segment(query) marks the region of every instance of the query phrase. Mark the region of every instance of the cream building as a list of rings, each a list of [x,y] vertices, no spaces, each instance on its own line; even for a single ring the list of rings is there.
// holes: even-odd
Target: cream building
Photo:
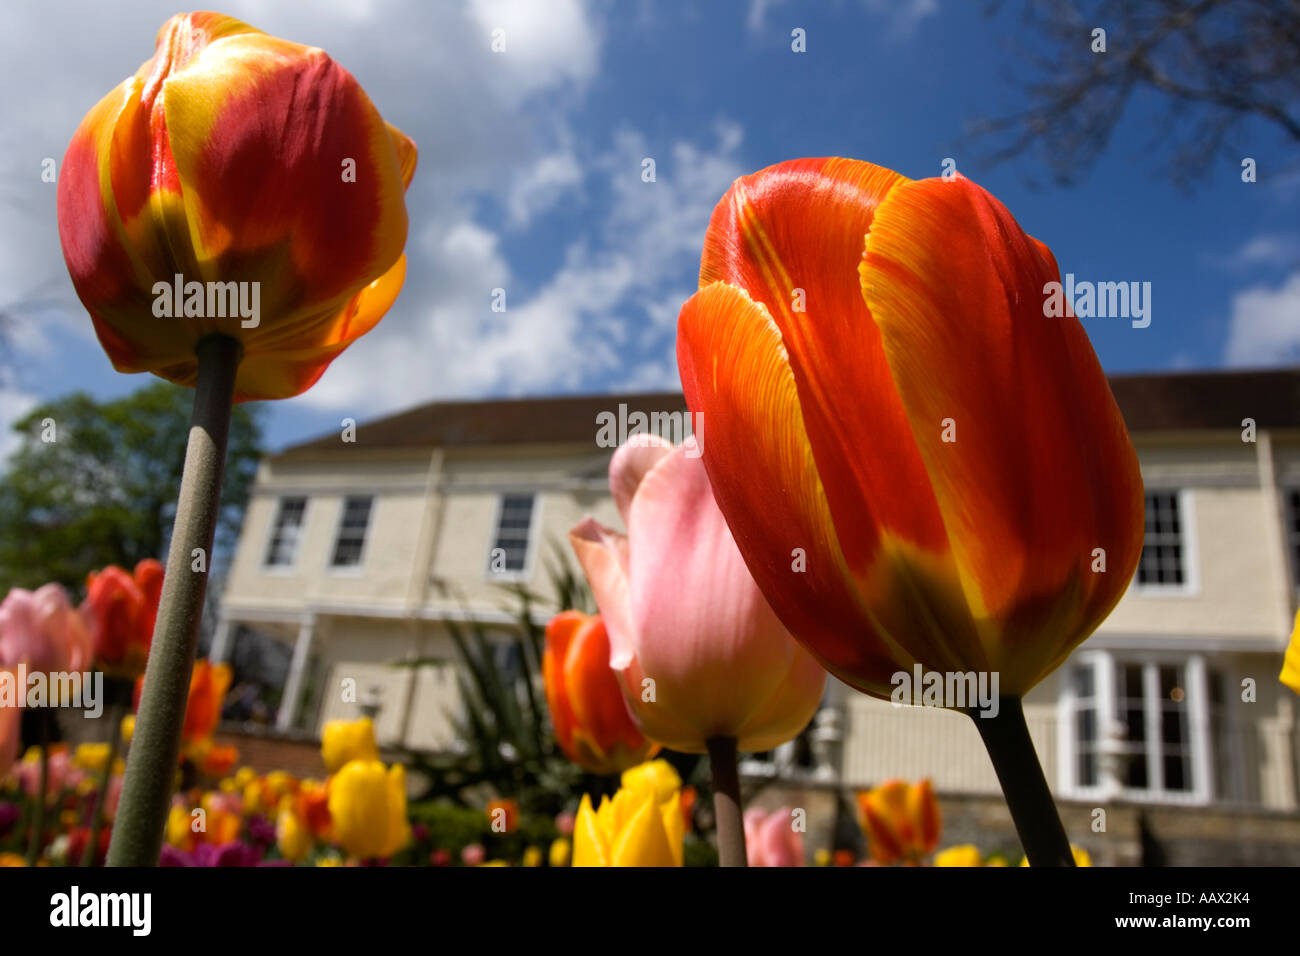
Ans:
[[[433,751],[453,744],[449,717],[457,706],[452,647],[442,622],[472,617],[505,628],[511,620],[499,582],[523,581],[546,593],[545,556],[585,514],[618,526],[605,479],[611,449],[597,442],[600,414],[670,413],[656,424],[681,425],[684,409],[680,394],[654,394],[432,404],[290,448],[262,462],[227,581],[212,657],[225,655],[242,627],[289,641],[293,656],[276,724],[312,734],[324,721],[357,712],[341,691],[348,679],[376,700],[382,742]],[[1049,782],[1060,799],[1090,804],[1250,809],[1293,815],[1297,809],[1297,699],[1276,681],[1300,586],[1300,370],[1113,376],[1112,386],[1139,452],[1147,497],[1146,543],[1141,566],[1125,597],[1096,634],[1026,699],[1026,714]],[[896,708],[833,684],[824,709],[802,741],[746,763],[749,774],[858,787],[893,777],[931,777],[940,793],[997,796],[996,778],[970,720],[947,712]],[[393,668],[392,661],[445,657],[446,666]]]

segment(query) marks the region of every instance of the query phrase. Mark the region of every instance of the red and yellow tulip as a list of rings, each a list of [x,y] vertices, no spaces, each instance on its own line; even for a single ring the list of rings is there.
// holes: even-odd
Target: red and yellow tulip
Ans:
[[[617,773],[651,758],[660,748],[643,736],[630,716],[616,673],[611,668],[609,639],[602,617],[569,610],[556,615],[546,627],[543,673],[546,696],[557,741],[568,759],[589,772],[602,775]]]
[[[416,166],[416,147],[403,133],[386,123],[355,79],[321,50],[272,37],[227,15],[199,12],[174,16],[159,30],[154,56],[88,112],[70,142],[58,181],[58,223],[64,255],[76,291],[92,319],[101,344],[119,372],[151,372],[181,385],[196,383],[196,342],[211,332],[240,340],[244,352],[235,386],[235,400],[285,398],[306,391],[340,352],[375,325],[393,303],[403,283],[408,220],[403,195]],[[233,281],[258,296],[257,322],[212,306],[211,283],[226,297]],[[184,314],[155,310],[162,296],[177,283],[184,289]],[[199,283],[201,305],[192,309],[188,283]]]
[[[871,790],[859,792],[857,798],[862,828],[869,840],[871,856],[876,862],[886,865],[897,862],[917,863],[937,847],[941,829],[940,809],[929,779],[913,785],[901,780],[890,780]]]
[[[713,212],[703,251],[699,289],[679,314],[678,364],[688,406],[708,422],[703,457],[715,496],[756,581],[785,625],[832,673],[862,691],[888,698],[892,674],[920,665],[934,671],[997,671],[1002,695],[1022,696],[1095,629],[1124,593],[1139,557],[1143,534],[1143,497],[1137,459],[1109,386],[1081,324],[1074,316],[1045,317],[1045,287],[1060,276],[1049,248],[1026,234],[997,199],[965,178],[913,180],[866,162],[835,158],[789,161],[737,180]]]

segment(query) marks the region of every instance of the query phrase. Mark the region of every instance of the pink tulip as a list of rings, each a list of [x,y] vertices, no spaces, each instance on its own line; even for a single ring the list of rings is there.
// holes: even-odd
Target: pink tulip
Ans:
[[[84,618],[69,602],[66,592],[61,585],[50,583],[33,592],[18,588],[12,589],[0,605],[0,666],[15,668],[23,664],[29,672],[66,672],[87,670],[91,662],[91,637]]]
[[[802,833],[795,830],[793,812],[790,807],[784,806],[770,812],[757,808],[748,809],[744,815],[744,827],[749,867],[795,867],[804,865],[804,845]]]
[[[758,589],[717,506],[701,459],[652,435],[643,435],[616,451],[609,470],[612,495],[628,530],[626,537],[587,518],[569,533],[606,624],[611,644],[611,666],[618,674],[632,714],[646,736],[680,752],[703,753],[710,738],[731,737],[742,752],[762,752],[794,737],[806,726],[820,703],[826,676],[823,668],[786,631]]]
[[[48,763],[48,785],[46,791],[47,802],[65,789],[74,789],[85,779],[85,775],[72,764],[71,758],[66,750],[61,749],[50,752]],[[40,762],[37,756],[38,752],[34,747],[16,767],[17,774],[21,788],[29,798],[36,799],[40,791]]]

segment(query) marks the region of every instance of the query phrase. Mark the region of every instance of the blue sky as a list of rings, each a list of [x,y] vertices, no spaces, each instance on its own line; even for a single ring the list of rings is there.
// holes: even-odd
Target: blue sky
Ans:
[[[704,228],[713,205],[736,176],[797,156],[841,155],[870,160],[915,178],[939,174],[944,157],[1004,201],[1027,231],[1051,245],[1063,270],[1082,280],[1151,282],[1152,322],[1142,330],[1114,317],[1084,321],[1104,365],[1111,372],[1300,362],[1300,185],[1293,150],[1266,127],[1251,128],[1239,151],[1258,160],[1259,182],[1242,184],[1239,162],[1221,161],[1190,195],[1165,182],[1151,138],[1164,104],[1135,100],[1101,162],[1072,189],[1055,188],[1031,157],[988,169],[962,140],[966,123],[1016,105],[1012,51],[1025,44],[1015,3],[988,20],[983,4],[956,0],[839,0],[835,2],[507,2],[278,4],[240,0],[223,9],[273,34],[321,47],[357,75],[387,119],[409,132],[422,151],[409,199],[408,288],[378,328],[341,357],[311,392],[268,409],[268,441],[274,448],[336,428],[342,417],[365,419],[437,398],[678,387],[673,347],[676,312],[694,286]],[[145,380],[112,372],[67,281],[54,226],[54,186],[39,182],[41,158],[60,157],[83,112],[151,54],[153,33],[173,10],[171,3],[63,3],[19,5],[14,26],[0,38],[5,123],[0,138],[0,196],[7,216],[0,247],[0,304],[44,302],[21,310],[15,377],[0,389],[0,429],[39,400],[80,387],[102,397],[124,394]],[[506,288],[507,312],[491,312],[492,289]],[[808,52],[792,53],[790,31],[804,28]],[[491,52],[491,30],[505,28],[506,52]],[[641,182],[645,157],[656,159],[656,183]]]

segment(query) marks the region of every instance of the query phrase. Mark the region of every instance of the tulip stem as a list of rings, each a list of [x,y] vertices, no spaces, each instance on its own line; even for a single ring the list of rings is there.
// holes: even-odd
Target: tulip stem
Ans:
[[[110,729],[109,747],[107,758],[99,776],[98,785],[90,824],[88,841],[79,864],[84,867],[90,867],[94,864],[107,803],[113,768],[119,753],[121,737],[121,725],[126,707],[120,698],[121,690],[115,687],[110,693],[114,695],[108,714]],[[127,689],[132,686],[126,682],[120,682],[126,684]]]
[[[997,716],[982,716],[978,709],[968,710],[981,735],[1004,793],[1018,835],[1031,866],[1075,866],[1072,850],[1034,748],[1025,719],[1021,699],[1017,697],[999,697]]]
[[[706,741],[710,761],[720,867],[747,867],[747,858],[737,760],[737,743],[734,737],[714,737]]]
[[[183,724],[199,632],[221,490],[237,369],[243,352],[239,341],[216,333],[197,342],[198,369],[193,410],[178,501],[160,601],[133,738],[107,861],[109,866],[153,866],[158,862],[176,773]]]
[[[27,867],[35,867],[43,845],[43,834],[46,818],[46,806],[49,782],[50,714],[46,709],[42,708],[37,711],[38,740],[40,751],[39,786],[32,819],[28,847],[25,859]]]

